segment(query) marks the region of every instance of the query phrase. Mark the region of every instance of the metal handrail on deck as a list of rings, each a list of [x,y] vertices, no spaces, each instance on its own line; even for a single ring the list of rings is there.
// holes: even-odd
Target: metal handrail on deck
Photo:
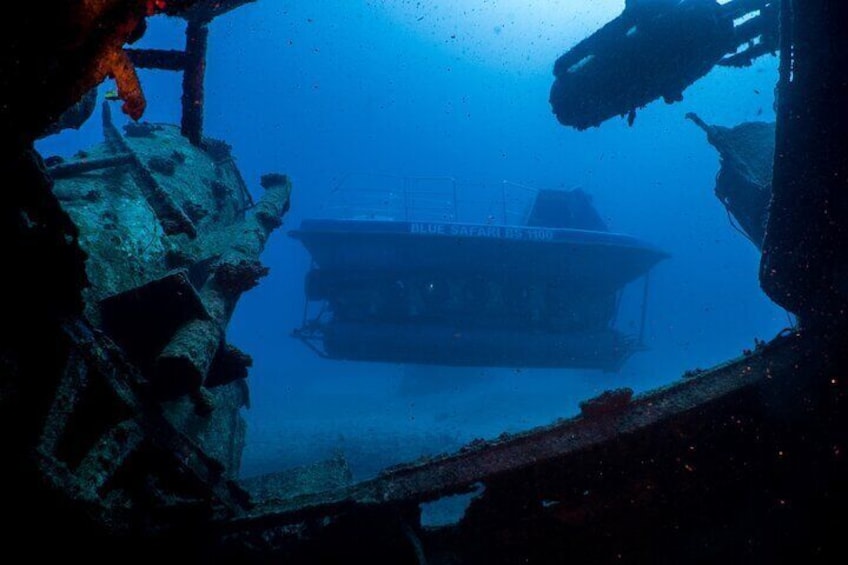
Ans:
[[[333,199],[321,212],[331,217],[385,219],[409,221],[463,221],[471,223],[492,224],[499,215],[500,222],[505,225],[526,223],[538,189],[525,185],[505,180],[495,183],[461,183],[453,177],[425,176],[416,177],[389,174],[349,173],[342,177],[332,190]],[[489,196],[477,198],[463,198],[468,192]]]

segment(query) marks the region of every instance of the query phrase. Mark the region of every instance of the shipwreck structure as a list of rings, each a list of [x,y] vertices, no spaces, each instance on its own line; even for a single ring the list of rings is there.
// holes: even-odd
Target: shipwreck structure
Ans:
[[[775,124],[766,122],[746,122],[731,128],[707,124],[694,113],[690,113],[685,116],[706,132],[708,140],[720,153],[721,166],[716,179],[715,194],[738,225],[740,230],[758,249],[762,249],[768,217],[768,206],[771,199],[772,175],[774,156]]]
[[[627,0],[622,14],[570,49],[557,60],[554,67],[555,80],[550,90],[550,100],[554,114],[562,124],[580,129],[595,126],[616,115],[627,116],[631,126],[638,109],[659,98],[671,103],[682,100],[684,89],[704,76],[716,65],[739,67],[750,65],[753,59],[777,51],[778,23],[778,2],[769,0],[736,0],[720,3],[713,0]]]
[[[3,141],[0,165],[5,188],[0,207],[7,299],[0,339],[0,416],[5,454],[2,476],[5,552],[24,551],[32,559],[61,552],[63,556],[278,561],[317,563],[382,562],[391,563],[811,562],[840,555],[848,498],[846,397],[848,273],[848,146],[848,43],[843,32],[848,6],[839,0],[783,0],[778,10],[781,66],[771,194],[762,240],[762,286],[771,298],[798,315],[800,326],[713,369],[694,368],[671,386],[636,397],[624,389],[584,402],[580,416],[517,435],[472,443],[455,453],[392,468],[366,483],[350,484],[343,460],[244,482],[238,480],[239,406],[246,401],[248,357],[225,344],[223,331],[237,298],[265,273],[257,256],[286,211],[291,186],[282,174],[265,175],[263,197],[252,203],[226,147],[202,134],[202,72],[207,23],[245,0],[105,0],[19,4],[20,17],[3,19],[2,30],[9,43],[0,60],[0,129]],[[107,76],[115,76],[125,112],[138,119],[146,104],[133,65],[150,65],[185,72],[184,117],[181,126],[135,125],[120,133],[104,108],[104,144],[67,162],[46,161],[33,150],[33,140],[53,128],[76,124],[94,109],[84,96]],[[138,52],[123,48],[143,33],[146,17],[158,13],[187,18],[187,47],[179,52]],[[421,504],[462,493],[477,493],[462,518],[452,525],[428,528],[420,522]]]

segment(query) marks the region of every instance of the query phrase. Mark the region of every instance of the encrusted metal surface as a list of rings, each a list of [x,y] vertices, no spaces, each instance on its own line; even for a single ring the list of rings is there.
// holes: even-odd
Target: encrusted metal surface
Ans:
[[[773,374],[789,371],[801,358],[796,334],[790,334],[778,338],[737,359],[709,370],[701,371],[664,388],[635,397],[626,406],[613,403],[608,411],[596,406],[592,416],[580,416],[519,434],[503,436],[493,441],[477,440],[457,452],[387,469],[375,479],[346,488],[318,495],[301,496],[265,504],[260,501],[248,516],[234,520],[233,527],[237,529],[304,519],[311,515],[329,514],[360,505],[418,503],[473,490],[475,485],[557,461],[564,465],[590,448],[627,437],[640,431],[663,425],[689,411],[704,408],[771,378]]]

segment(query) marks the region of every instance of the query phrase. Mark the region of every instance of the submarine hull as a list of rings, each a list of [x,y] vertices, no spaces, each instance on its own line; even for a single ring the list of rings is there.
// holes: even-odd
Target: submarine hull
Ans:
[[[294,333],[323,356],[336,359],[459,366],[590,368],[616,372],[632,353],[640,349],[639,339],[613,329],[621,292],[627,284],[646,274],[666,254],[634,237],[603,231],[569,228],[375,220],[312,220],[306,220],[289,235],[301,241],[314,260],[305,284],[307,302],[322,303],[321,313]]]
[[[485,273],[520,272],[532,277],[570,281],[584,281],[593,285],[615,290],[642,276],[667,255],[651,245],[631,236],[607,232],[561,228],[447,223],[352,220],[304,220],[300,229],[289,232],[290,236],[301,241],[319,269],[329,271],[399,271],[418,270]]]

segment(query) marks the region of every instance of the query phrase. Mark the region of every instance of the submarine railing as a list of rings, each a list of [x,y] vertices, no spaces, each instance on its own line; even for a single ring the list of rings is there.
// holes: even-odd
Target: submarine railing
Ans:
[[[350,173],[343,176],[331,189],[332,196],[322,208],[320,213],[325,217],[402,219],[406,221],[468,221],[491,224],[499,215],[504,225],[526,223],[537,189],[526,185],[506,180],[496,182],[459,182],[456,178],[447,176],[408,176],[373,173]],[[480,194],[485,197],[465,198],[464,194]]]

